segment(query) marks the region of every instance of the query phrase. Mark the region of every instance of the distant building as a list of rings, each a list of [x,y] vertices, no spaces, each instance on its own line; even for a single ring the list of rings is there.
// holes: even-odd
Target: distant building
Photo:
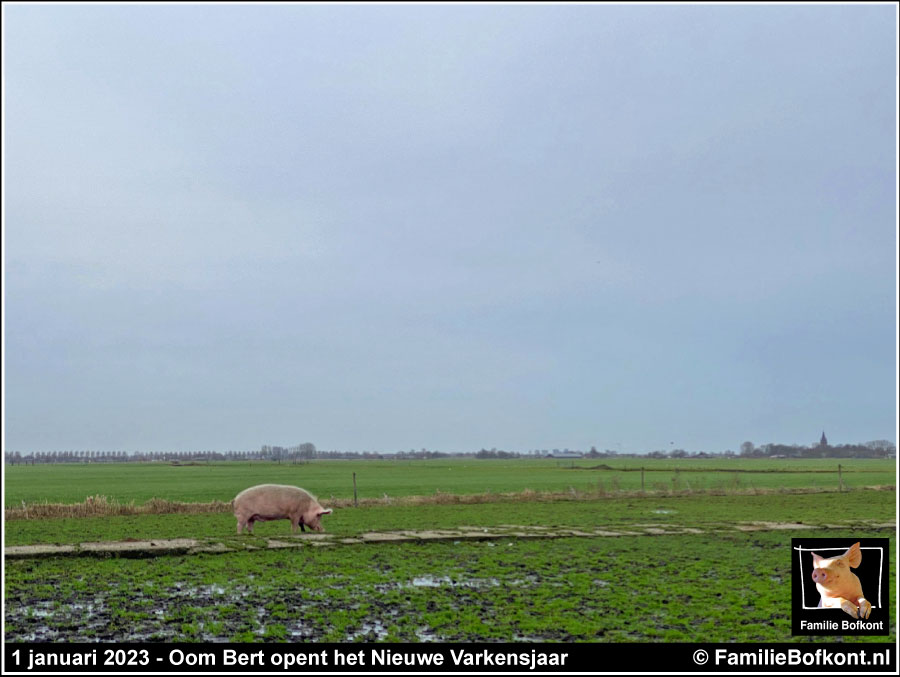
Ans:
[[[563,451],[554,450],[553,453],[549,454],[549,458],[581,458],[584,456],[583,452],[571,451],[567,450]]]
[[[826,447],[828,446],[828,442],[825,434],[823,430],[819,444],[820,447]]]

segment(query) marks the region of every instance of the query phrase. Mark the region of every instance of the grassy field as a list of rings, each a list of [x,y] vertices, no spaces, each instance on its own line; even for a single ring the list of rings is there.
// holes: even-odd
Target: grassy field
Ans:
[[[11,562],[6,569],[6,641],[335,641],[587,641],[746,642],[815,641],[790,636],[790,534],[763,532],[701,535],[578,539],[383,544],[281,551],[263,551],[132,560],[79,558]],[[857,530],[831,530],[805,534],[859,538]],[[895,595],[895,570],[891,570],[891,600]],[[893,641],[893,636],[862,641]]]
[[[339,509],[322,520],[327,531],[343,538],[371,530],[451,528],[463,525],[485,527],[507,524],[580,528],[595,527],[626,528],[632,525],[649,523],[706,529],[712,527],[773,520],[813,525],[834,524],[845,527],[868,529],[871,524],[894,520],[894,492],[860,490],[847,493],[700,496],[618,497],[540,501],[499,500],[482,504],[425,503],[419,505],[389,504]],[[90,541],[165,538],[224,538],[236,535],[236,519],[229,513],[209,514],[173,514],[22,520],[8,521],[5,526],[6,545],[42,544],[66,544]],[[292,532],[288,520],[257,523],[253,534],[258,540],[288,535]]]
[[[836,464],[829,461],[646,461],[646,495],[638,495],[640,475],[633,458],[593,470],[591,461],[482,461],[408,462],[314,462],[306,465],[224,464],[176,467],[158,464],[13,467],[6,474],[6,503],[77,502],[96,494],[139,504],[154,497],[184,501],[227,501],[246,486],[262,482],[299,483],[322,498],[352,499],[352,471],[357,473],[360,497],[371,499],[364,507],[340,507],[323,522],[336,539],[371,531],[512,525],[613,529],[625,535],[608,537],[362,544],[155,557],[147,559],[84,556],[11,559],[5,564],[6,641],[430,641],[749,642],[820,641],[791,636],[791,537],[894,538],[896,491],[861,488],[895,484],[895,466],[883,461],[842,462],[846,492],[837,493]],[[254,536],[235,536],[235,517],[219,513],[6,520],[5,545],[164,538],[204,538],[251,547],[291,533],[288,521],[259,523]],[[891,604],[891,636],[854,640],[894,642],[896,622]],[[739,528],[754,522],[770,524],[764,531],[743,532]],[[895,561],[891,561],[891,600],[896,599]],[[488,493],[477,503],[460,502],[466,496]],[[816,493],[794,493],[802,488],[835,489]],[[650,527],[688,531],[658,534]]]
[[[154,497],[177,501],[230,501],[239,491],[256,484],[270,482],[300,485],[321,497],[353,498],[353,472],[357,475],[358,496],[374,498],[444,493],[459,494],[516,492],[528,489],[539,491],[594,491],[600,486],[607,490],[640,491],[642,478],[647,491],[800,488],[838,489],[837,460],[694,459],[684,460],[632,459],[582,459],[561,461],[549,459],[484,460],[454,458],[420,461],[314,461],[303,465],[234,462],[181,466],[159,463],[135,464],[65,464],[6,467],[4,505],[8,506],[45,501],[64,503],[82,502],[89,496],[101,495],[121,501],[144,502]],[[892,460],[840,460],[845,489],[896,484],[896,467]]]

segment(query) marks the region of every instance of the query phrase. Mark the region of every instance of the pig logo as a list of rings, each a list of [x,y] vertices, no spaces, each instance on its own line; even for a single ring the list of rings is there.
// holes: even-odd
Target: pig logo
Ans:
[[[811,576],[821,596],[818,607],[823,608],[840,608],[854,618],[868,619],[872,608],[870,602],[865,599],[860,580],[850,569],[859,567],[862,557],[860,542],[856,542],[841,555],[825,558],[812,551],[813,569]]]
[[[861,636],[890,634],[890,621],[883,596],[890,588],[890,538],[859,536],[855,538],[838,537],[792,538],[791,578],[792,610],[791,620],[792,635],[810,636],[841,635]]]

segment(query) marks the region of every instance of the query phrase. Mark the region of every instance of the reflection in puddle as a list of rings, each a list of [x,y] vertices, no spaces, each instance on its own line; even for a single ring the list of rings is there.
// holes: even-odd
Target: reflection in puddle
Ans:
[[[384,641],[388,636],[388,632],[380,621],[377,620],[369,622],[363,622],[359,631],[347,635],[347,641],[353,641],[360,638],[372,639],[373,633],[375,641]]]
[[[429,575],[414,577],[410,583],[401,583],[397,586],[402,588],[415,587],[440,587],[445,585],[449,587],[470,587],[474,588],[495,587],[500,585],[500,581],[495,578],[477,578],[455,581],[448,576],[443,576],[437,577]]]

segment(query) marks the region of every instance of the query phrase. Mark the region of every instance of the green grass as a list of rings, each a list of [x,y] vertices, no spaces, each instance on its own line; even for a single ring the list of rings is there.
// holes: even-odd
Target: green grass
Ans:
[[[859,490],[846,493],[647,497],[614,497],[592,500],[504,501],[482,504],[458,504],[384,505],[340,509],[322,519],[326,532],[341,536],[351,536],[370,530],[451,528],[463,525],[482,526],[509,524],[579,527],[624,527],[630,524],[653,523],[700,527],[754,521],[787,521],[819,525],[836,523],[848,525],[893,521],[895,511],[895,492]],[[37,543],[64,544],[90,541],[165,538],[208,538],[248,540],[248,536],[236,537],[236,521],[232,514],[181,514],[16,520],[5,523],[5,542],[7,546]],[[284,536],[291,533],[289,521],[283,520],[256,524],[254,532],[257,538]]]
[[[96,495],[139,504],[153,498],[193,502],[228,501],[246,487],[267,482],[299,485],[325,499],[332,497],[348,499],[353,497],[353,473],[356,472],[359,498],[380,498],[384,496],[432,495],[437,492],[461,494],[514,492],[530,489],[538,491],[592,491],[596,489],[634,491],[641,490],[641,467],[645,467],[644,488],[649,489],[771,489],[809,487],[837,489],[837,464],[841,463],[845,488],[896,484],[896,467],[892,461],[874,460],[689,459],[681,460],[635,459],[579,459],[575,461],[542,459],[485,460],[453,458],[422,461],[316,461],[302,465],[234,462],[180,467],[161,463],[18,465],[5,467],[5,506],[39,502],[77,503]],[[604,463],[614,470],[589,469]]]
[[[352,498],[352,473],[356,471],[360,498],[495,492],[497,499],[487,503],[390,503],[339,509],[324,519],[326,532],[347,537],[366,531],[509,525],[612,528],[654,524],[699,528],[697,534],[350,545],[132,559],[94,556],[11,559],[5,564],[6,641],[196,641],[273,642],[448,641],[730,642],[833,641],[831,637],[810,640],[790,637],[791,537],[892,537],[895,530],[876,526],[896,519],[896,492],[865,490],[864,485],[895,485],[895,466],[885,461],[841,461],[847,493],[796,494],[778,490],[801,487],[837,488],[833,461],[583,459],[576,462],[528,459],[497,461],[454,459],[406,462],[315,462],[301,466],[234,463],[179,467],[157,464],[24,466],[6,467],[6,506],[38,502],[76,503],[94,494],[137,504],[155,497],[187,502],[227,501],[245,487],[264,482],[294,483],[317,493],[326,507],[330,497]],[[291,533],[288,521],[258,523],[255,536],[236,536],[232,514],[210,513],[5,521],[5,545],[183,537],[254,543]],[[640,490],[639,464],[644,465],[646,489],[723,489],[724,495],[625,496],[620,492]],[[754,521],[804,523],[816,529],[741,533],[734,525]],[[567,499],[523,501],[498,495],[526,490],[567,492]],[[894,641],[896,620],[891,607],[892,635],[859,641]],[[895,599],[895,565],[892,561],[890,598]],[[604,462],[615,470],[586,469]],[[602,488],[605,497],[585,498]]]
[[[143,641],[152,638],[170,641],[446,641],[729,642],[811,641],[790,636],[791,534],[771,532],[731,534],[577,539],[383,544],[297,551],[270,551],[133,560],[79,558],[12,561],[6,566],[7,641],[96,638],[100,640]],[[827,530],[804,535],[859,537],[859,531]],[[860,641],[894,641],[892,636],[860,639]],[[141,614],[149,599],[157,613]],[[123,617],[119,609],[140,610]],[[896,594],[893,569],[891,597]]]

